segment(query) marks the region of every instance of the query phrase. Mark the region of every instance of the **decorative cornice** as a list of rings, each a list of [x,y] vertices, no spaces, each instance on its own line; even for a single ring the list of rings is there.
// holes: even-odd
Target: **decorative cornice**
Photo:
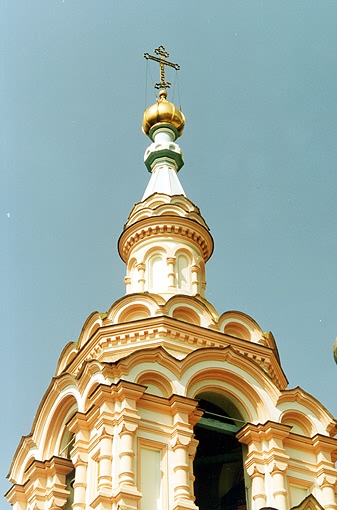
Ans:
[[[230,346],[239,354],[250,360],[263,369],[279,389],[283,389],[287,383],[272,349],[263,345],[232,337],[217,331],[188,323],[166,316],[157,316],[119,324],[111,324],[99,329],[93,336],[82,348],[68,367],[69,372],[77,375],[82,371],[83,364],[94,359],[104,362],[109,361],[115,361],[129,354],[134,350],[134,346],[142,343],[142,347],[147,348],[157,347],[159,344],[164,346],[169,350],[183,352],[185,356],[192,351],[201,348],[222,348]]]
[[[195,221],[188,218],[184,218],[175,216],[163,216],[161,217],[152,217],[146,218],[127,227],[121,235],[118,242],[118,251],[123,261],[127,262],[131,251],[134,246],[145,239],[166,236],[173,236],[178,239],[183,240],[187,240],[198,248],[205,262],[211,257],[214,245],[212,237],[206,228]]]

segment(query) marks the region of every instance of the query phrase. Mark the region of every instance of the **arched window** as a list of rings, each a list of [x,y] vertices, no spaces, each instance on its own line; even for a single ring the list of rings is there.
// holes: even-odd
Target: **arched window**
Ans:
[[[205,412],[195,428],[195,436],[199,443],[194,462],[194,473],[195,477],[194,488],[196,503],[200,510],[246,510],[246,495],[242,448],[235,436],[243,424],[238,425],[237,421],[228,416],[228,412],[221,406],[205,398],[199,398],[199,407]]]
[[[129,277],[131,278],[131,284],[132,292],[137,292],[139,288],[138,279],[138,273],[137,266],[136,268],[137,262],[135,261],[133,261],[132,265],[131,265],[129,273]]]
[[[190,280],[191,280],[190,269],[190,265],[189,260],[187,256],[183,254],[179,254],[177,257],[176,261],[177,279],[177,287],[182,290],[190,290],[191,285]]]
[[[155,254],[150,258],[148,266],[148,270],[149,290],[154,292],[159,291],[166,287],[164,280],[167,276],[164,270],[164,266],[163,259],[161,254]]]

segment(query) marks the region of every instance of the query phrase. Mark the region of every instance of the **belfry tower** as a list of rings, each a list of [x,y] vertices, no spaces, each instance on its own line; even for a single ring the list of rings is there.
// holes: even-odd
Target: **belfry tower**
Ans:
[[[272,333],[263,331],[252,318],[239,311],[218,313],[206,297],[206,264],[213,251],[213,239],[199,209],[186,196],[177,175],[183,164],[183,156],[177,140],[183,132],[185,120],[181,111],[167,99],[166,65],[173,67],[164,48],[159,46],[154,57],[145,53],[146,58],[159,62],[161,74],[157,102],[144,112],[143,130],[152,142],[145,152],[145,164],[151,176],[142,200],[133,207],[118,242],[119,253],[126,266],[126,294],[116,301],[106,313],[93,312],[85,323],[77,342],[68,344],[61,354],[56,372],[37,411],[30,435],[22,437],[8,474],[13,487],[5,495],[15,510],[244,510],[259,510],[266,507],[287,510],[291,508],[336,510],[336,423],[330,413],[314,398],[299,387],[289,390]]]

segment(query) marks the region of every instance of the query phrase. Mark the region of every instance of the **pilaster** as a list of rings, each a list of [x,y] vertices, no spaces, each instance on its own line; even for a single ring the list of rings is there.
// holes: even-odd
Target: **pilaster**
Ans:
[[[145,274],[146,266],[144,263],[140,263],[135,267],[137,267],[138,273],[138,278],[139,292],[144,292],[145,288]]]
[[[191,268],[191,278],[192,290],[193,294],[197,294],[200,293],[199,290],[199,280],[198,276],[199,272],[199,268],[197,265],[193,265]]]
[[[321,494],[321,501],[325,509],[326,510],[337,510],[336,493],[335,491],[337,482],[337,471],[334,464],[337,452],[337,439],[319,435],[317,435],[312,438],[314,452],[316,456],[316,475]]]
[[[194,493],[190,483],[193,476],[193,460],[195,453],[197,444],[193,437],[193,425],[197,422],[201,415],[196,409],[197,401],[175,395],[170,400],[171,412],[173,416],[173,427],[171,437],[171,444],[174,455],[174,464],[173,468],[174,476],[174,510],[193,509],[197,508],[194,502]]]
[[[112,385],[112,396],[116,403],[115,412],[116,434],[117,435],[115,447],[115,456],[118,456],[118,462],[114,463],[116,482],[114,493],[112,500],[119,508],[126,507],[130,509],[136,509],[141,495],[135,483],[135,469],[134,460],[136,448],[136,435],[138,428],[140,419],[137,409],[137,403],[145,391],[146,387],[125,381],[121,381],[116,385]]]
[[[74,433],[75,437],[74,445],[71,451],[71,456],[75,469],[75,480],[73,485],[74,491],[74,500],[72,506],[73,510],[85,510],[86,506],[86,498],[88,457],[89,435],[89,426],[86,414],[77,412],[70,421],[68,425],[69,430]]]
[[[168,285],[171,290],[176,288],[176,280],[175,267],[176,258],[174,257],[167,257],[168,274],[168,278],[169,282]]]
[[[279,510],[288,510],[287,493],[287,484],[286,475],[289,457],[285,453],[283,442],[289,436],[291,427],[277,423],[272,422],[268,422],[263,425],[257,425],[247,424],[236,436],[239,441],[248,446],[248,452],[245,464],[248,474],[252,480],[252,498],[254,502],[254,510],[257,510],[262,507],[271,504]],[[267,475],[271,482],[271,498],[266,496],[269,492],[266,486],[266,479]]]
[[[248,475],[252,481],[252,499],[254,503],[253,510],[258,510],[261,508],[266,506],[267,500],[265,482],[265,469],[260,431],[258,426],[250,424],[247,424],[240,430],[236,436],[239,442],[246,445],[249,448],[245,462],[245,467]]]

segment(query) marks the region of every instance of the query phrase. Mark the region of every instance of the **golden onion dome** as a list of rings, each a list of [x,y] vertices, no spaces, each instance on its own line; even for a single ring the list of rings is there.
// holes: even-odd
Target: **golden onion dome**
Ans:
[[[156,103],[145,110],[143,118],[142,128],[144,133],[152,139],[153,128],[156,128],[162,125],[166,125],[173,126],[176,133],[176,139],[182,134],[185,123],[185,118],[182,112],[172,103],[167,100],[167,93],[165,89],[159,91],[159,98]]]

